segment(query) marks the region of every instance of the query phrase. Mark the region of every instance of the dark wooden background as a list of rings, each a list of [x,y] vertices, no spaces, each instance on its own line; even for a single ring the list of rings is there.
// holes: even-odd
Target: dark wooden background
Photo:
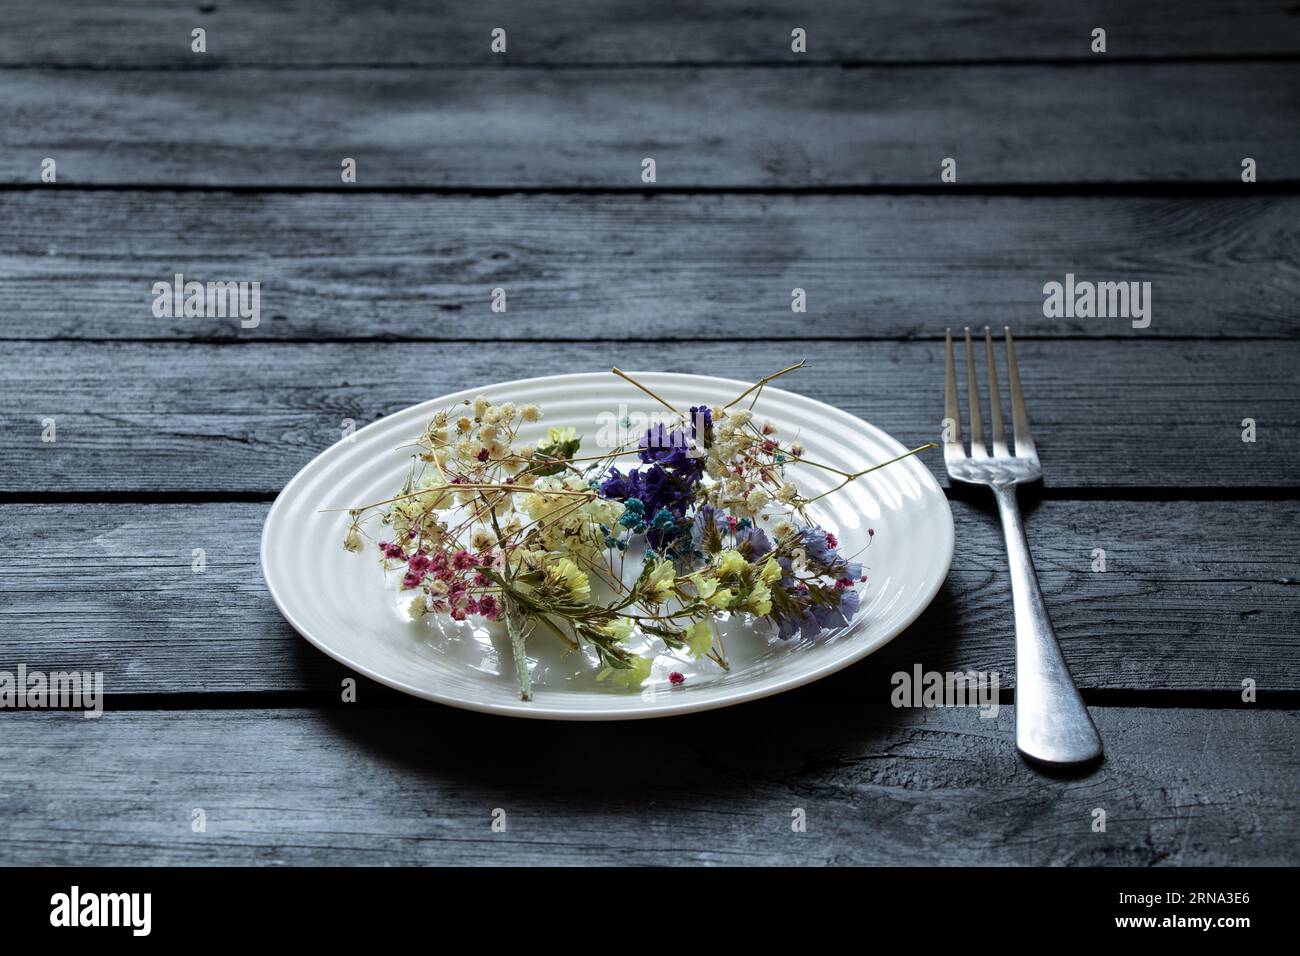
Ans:
[[[821,863],[1282,864],[1300,857],[1296,517],[1300,473],[1300,6],[1279,2],[1009,4],[1005,2],[689,2],[349,4],[341,1],[176,4],[8,0],[0,20],[0,669],[103,670],[110,703],[103,719],[28,710],[0,714],[0,863]],[[535,723],[480,716],[408,700],[363,680],[355,705],[339,701],[344,670],[309,647],[280,618],[261,582],[257,539],[269,502],[298,468],[338,437],[341,420],[368,421],[451,390],[525,375],[622,367],[756,376],[804,356],[812,366],[792,387],[866,417],[912,445],[934,437],[941,414],[943,328],[1012,324],[1047,479],[1028,518],[1039,571],[1067,656],[1108,745],[1105,763],[1082,776],[1043,776],[1016,758],[1012,714],[890,709],[889,675],[900,668],[1014,670],[1006,560],[988,501],[952,492],[958,542],[950,581],[917,625],[880,655],[807,689],[728,711],[629,725]],[[150,288],[179,270],[191,278],[261,281],[263,323],[153,317]],[[1041,285],[1064,277],[1153,283],[1153,322],[1043,318]],[[958,159],[958,184],[939,183],[940,160]],[[509,313],[489,312],[492,287],[508,289]],[[508,55],[488,52],[495,26],[508,29]],[[808,30],[808,54],[790,53],[791,28]],[[790,313],[792,287],[808,290],[808,314]],[[657,159],[658,184],[640,183],[642,157]],[[357,159],[358,183],[340,183],[341,158]],[[1107,29],[1108,53],[1089,52],[1092,28]],[[57,160],[58,184],[40,183],[42,158]],[[190,52],[192,28],[207,29],[207,54]],[[1259,182],[1240,182],[1246,156],[1258,161]],[[43,418],[57,420],[57,443],[41,443]],[[1258,442],[1242,443],[1242,419],[1257,420]],[[792,809],[807,811],[807,833],[791,832]],[[207,572],[191,573],[192,549],[206,550]],[[1108,571],[1092,572],[1092,549],[1106,549]],[[491,832],[493,809],[507,810],[507,832]]]

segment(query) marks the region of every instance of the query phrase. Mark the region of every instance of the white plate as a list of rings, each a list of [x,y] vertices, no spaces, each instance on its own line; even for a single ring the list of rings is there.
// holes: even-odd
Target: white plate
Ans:
[[[499,625],[458,624],[441,617],[413,623],[406,616],[393,579],[385,579],[372,544],[361,554],[347,553],[341,545],[349,522],[346,513],[320,511],[383,500],[399,490],[410,462],[410,450],[397,447],[416,438],[436,411],[481,393],[494,402],[537,403],[546,419],[520,432],[520,441],[537,441],[548,426],[571,425],[583,436],[583,453],[596,453],[599,430],[632,415],[662,412],[655,401],[606,371],[538,378],[465,391],[411,407],[365,427],[315,458],[286,486],[269,511],[262,538],[262,565],[268,588],[288,622],[321,651],[374,680],[419,697],[477,711],[549,719],[630,719],[700,711],[755,699],[803,685],[834,672],[877,650],[907,627],[931,601],[947,575],[953,550],[953,524],[946,497],[927,468],[915,456],[873,473],[813,505],[809,514],[840,538],[840,554],[858,555],[869,578],[858,614],[849,626],[809,639],[779,640],[768,626],[732,622],[725,636],[731,671],[664,652],[641,693],[596,683],[594,659],[577,652],[565,656],[559,641],[537,632],[528,641],[535,699],[525,703],[518,698],[509,643]],[[798,437],[810,458],[851,473],[907,451],[885,432],[838,409],[794,393],[768,387],[755,408],[756,419],[773,421],[784,441]],[[750,383],[701,376],[635,372],[635,377],[678,407],[726,404]],[[808,497],[833,487],[834,474],[808,466],[794,466],[790,473]],[[687,679],[674,687],[667,676],[675,670]]]

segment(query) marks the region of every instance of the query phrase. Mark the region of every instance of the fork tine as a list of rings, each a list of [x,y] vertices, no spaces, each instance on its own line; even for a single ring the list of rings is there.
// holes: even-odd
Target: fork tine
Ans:
[[[988,371],[988,386],[990,406],[991,437],[994,457],[1005,457],[1009,456],[1004,429],[1000,394],[990,328],[986,326],[985,330]]]
[[[1016,455],[1020,457],[1037,457],[1036,448],[1031,435],[1024,401],[1015,353],[1012,334],[1009,327],[1003,327],[1006,342],[1009,379]]]
[[[988,458],[988,453],[984,440],[982,422],[973,354],[973,347],[970,327],[965,327],[968,396],[971,425],[971,455],[975,458]]]
[[[962,442],[959,407],[957,398],[951,329],[946,331],[945,407],[945,436],[947,432],[947,420],[951,421],[951,438],[945,437],[945,458],[955,457],[964,458],[965,454]]]

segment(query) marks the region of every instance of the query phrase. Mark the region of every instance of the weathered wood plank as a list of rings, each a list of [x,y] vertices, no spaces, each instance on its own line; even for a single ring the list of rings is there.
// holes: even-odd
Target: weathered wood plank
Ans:
[[[1039,336],[1295,336],[1300,333],[1300,198],[1277,196],[1208,199],[931,196],[715,196],[523,195],[484,197],[436,195],[33,191],[0,195],[0,338],[315,339],[319,338],[649,339],[841,338],[931,336],[951,323],[1005,325]],[[189,279],[260,281],[263,322],[246,331],[237,322],[153,315],[151,287],[180,271]],[[1044,318],[1042,286],[1069,273],[1088,281],[1151,282],[1151,324],[1138,331],[1128,318]],[[496,286],[507,290],[509,312],[492,315],[487,306]],[[808,312],[791,312],[791,289],[805,289]]]
[[[9,439],[0,445],[0,491],[84,493],[102,491],[277,492],[311,457],[338,439],[345,418],[362,424],[415,403],[467,388],[555,371],[605,371],[614,366],[719,375],[751,380],[805,357],[813,367],[788,380],[790,388],[860,415],[912,446],[938,436],[942,411],[942,345],[934,342],[762,342],[743,343],[517,344],[354,343],[308,345],[252,342],[244,345],[13,342],[5,351],[6,374],[0,380],[0,423]],[[1034,430],[1050,488],[1296,487],[1300,482],[1300,343],[1119,341],[1022,341],[1018,352]],[[1257,442],[1242,442],[1244,418],[1257,422]],[[42,441],[46,418],[55,419],[57,441]],[[466,334],[492,315],[465,317]],[[928,463],[941,475],[941,458],[932,453]]]
[[[569,71],[450,70],[436,73],[407,69],[272,71],[254,68],[210,71],[15,70],[0,72],[0,182],[39,185],[42,158],[56,159],[60,184],[252,185],[339,188],[341,159],[356,158],[360,186],[642,188],[642,158],[656,159],[658,187],[939,186],[942,158],[956,158],[959,184],[1209,182],[1239,186],[1242,156],[1256,158],[1262,180],[1300,179],[1300,103],[1290,92],[1300,85],[1300,62],[1227,62],[1217,63],[940,68],[704,69],[645,68]]]
[[[986,720],[971,710],[898,710],[824,701],[811,692],[726,711],[647,723],[541,725],[434,709],[123,712],[92,721],[73,714],[29,713],[7,716],[0,746],[0,850],[9,864],[546,864],[782,864],[1287,865],[1298,852],[1295,713],[1200,710],[1094,709],[1108,747],[1106,763],[1082,780],[1051,779],[1030,769],[1015,755],[1011,707]],[[793,810],[804,810],[807,832],[791,832]],[[193,810],[204,810],[206,832],[192,832]],[[1098,807],[1107,812],[1105,833],[1091,830]],[[493,812],[505,810],[506,831],[492,832]]]
[[[262,584],[258,551],[266,504],[229,503],[194,505],[11,505],[0,507],[0,599],[6,626],[0,641],[0,669],[102,671],[108,694],[299,692],[335,700],[345,670],[314,650],[284,623]],[[1278,532],[1295,508],[1286,502],[1166,503],[1046,501],[1029,513],[1029,532],[1043,586],[1076,680],[1083,689],[1222,691],[1226,700],[1240,693],[1242,679],[1254,678],[1261,696],[1300,689],[1300,645],[1295,641],[1300,560]],[[1015,684],[1006,555],[996,518],[988,510],[958,501],[953,504],[958,543],[950,579],[934,604],[908,634],[846,675],[823,685],[821,695],[887,699],[891,674],[901,669],[997,671],[1005,688]],[[1096,548],[1105,550],[1106,572],[1092,571]],[[191,570],[195,548],[203,548],[206,571]]]
[[[714,0],[707,4],[678,0],[648,5],[630,0],[607,0],[593,5],[549,1],[482,0],[470,8],[446,2],[391,8],[329,0],[211,4],[195,8],[161,4],[110,4],[92,9],[68,0],[8,0],[0,40],[0,66],[43,64],[63,66],[205,68],[226,65],[306,66],[315,65],[466,65],[801,62],[901,62],[943,60],[1091,58],[1091,30],[1105,26],[1110,57],[1225,56],[1300,53],[1300,33],[1292,7],[1283,0],[1130,4],[1116,0],[1059,5],[1012,4],[1001,0],[937,0],[921,7],[905,0],[866,4],[845,0],[806,5],[784,0]],[[498,25],[508,30],[507,56],[493,55],[489,48],[489,32]],[[192,54],[190,32],[197,26],[208,30],[207,55]],[[797,26],[808,31],[807,53],[794,56],[789,33]]]

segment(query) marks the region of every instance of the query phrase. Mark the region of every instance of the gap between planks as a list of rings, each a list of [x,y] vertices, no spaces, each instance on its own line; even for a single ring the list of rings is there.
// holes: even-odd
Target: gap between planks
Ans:
[[[158,692],[104,693],[104,712],[273,709],[349,709],[374,710],[440,708],[448,706],[407,695],[357,675],[366,684],[364,701],[342,702],[337,691]],[[1262,691],[1255,702],[1245,704],[1237,691],[1107,688],[1080,689],[1086,705],[1096,708],[1206,709],[1212,710],[1267,711],[1300,709],[1300,690]],[[1003,688],[999,693],[999,706],[1014,706],[1014,689]],[[82,712],[77,708],[41,708],[47,711]]]
[[[1233,501],[1287,502],[1300,500],[1300,487],[1251,486],[1182,488],[1174,487],[1115,486],[1111,487],[1043,487],[1030,490],[1022,488],[1022,500],[1027,503],[1038,501],[1226,502]],[[279,492],[247,491],[25,491],[0,491],[0,505],[47,504],[185,504],[272,503]],[[971,502],[985,502],[987,495],[955,487],[943,488],[949,499]]]
[[[268,184],[137,183],[133,182],[80,183],[63,180],[55,183],[25,182],[0,182],[0,192],[66,192],[223,193],[239,195],[272,194],[302,195],[325,194],[432,195],[492,198],[515,196],[639,196],[648,200],[660,196],[797,196],[948,195],[1045,198],[1063,197],[1206,198],[1249,198],[1262,195],[1288,196],[1300,193],[1300,178],[1283,178],[1250,184],[1246,192],[1237,180],[1154,180],[1137,182],[1075,181],[1007,183],[964,182],[944,184],[914,183],[783,185],[590,186],[572,185],[387,185],[339,184],[332,185]]]
[[[54,336],[50,337],[6,336],[0,333],[0,342],[43,344],[99,345],[188,345],[219,346],[294,345],[306,347],[318,345],[395,344],[480,345],[483,340],[470,337],[405,335],[325,336],[302,338],[267,336],[241,338],[209,336],[94,337]],[[946,341],[944,335],[937,332],[907,336],[884,333],[879,335],[831,336],[766,335],[761,338],[748,338],[733,340],[748,344],[797,343],[841,344],[903,344]],[[543,342],[549,345],[599,345],[611,342],[638,344],[700,344],[715,345],[728,339],[669,335],[647,336],[628,334],[606,339],[553,337],[543,339],[493,339],[493,346],[529,346]],[[1296,336],[1258,335],[1210,335],[1196,334],[1152,336],[1150,340],[1160,342],[1221,342],[1275,344],[1293,344],[1300,336],[1299,330]],[[1019,331],[1012,327],[1016,342],[1039,341],[1051,343],[1141,342],[1141,335],[1105,334],[1091,336],[1058,336]],[[971,330],[1000,329],[985,323],[969,323]],[[952,323],[953,334],[966,327],[968,323]]]

